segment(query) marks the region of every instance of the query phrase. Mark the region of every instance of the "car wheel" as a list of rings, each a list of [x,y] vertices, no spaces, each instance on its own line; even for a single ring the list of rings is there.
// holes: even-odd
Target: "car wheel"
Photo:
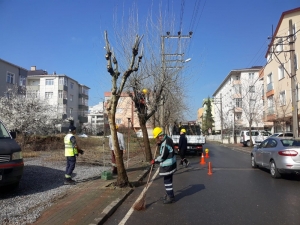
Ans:
[[[248,140],[246,144],[249,148],[250,146],[250,141]]]
[[[255,159],[253,155],[251,155],[251,164],[252,168],[257,168],[258,167],[255,161]]]
[[[281,174],[279,173],[274,160],[273,159],[270,163],[270,173],[273,178],[280,178],[281,176]]]

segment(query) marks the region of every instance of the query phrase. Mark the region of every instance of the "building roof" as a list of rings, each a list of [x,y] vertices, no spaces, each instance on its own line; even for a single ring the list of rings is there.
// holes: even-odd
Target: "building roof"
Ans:
[[[4,60],[0,58],[0,61],[2,61],[15,67],[17,67],[26,71],[28,71],[28,70],[22,67],[9,62]]]
[[[271,47],[273,44],[276,36],[278,32],[283,19],[285,16],[296,12],[300,12],[300,7],[293,9],[283,12],[280,18],[275,31],[272,37],[271,41],[269,45],[266,53],[265,57],[266,59],[268,55]]]

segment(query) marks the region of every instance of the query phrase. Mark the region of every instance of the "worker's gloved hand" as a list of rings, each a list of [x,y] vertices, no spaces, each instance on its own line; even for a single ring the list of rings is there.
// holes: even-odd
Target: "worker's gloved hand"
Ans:
[[[79,151],[78,149],[78,153],[82,155],[84,154],[84,151],[80,149]]]
[[[155,164],[155,160],[153,158],[151,161],[152,166],[153,165]]]

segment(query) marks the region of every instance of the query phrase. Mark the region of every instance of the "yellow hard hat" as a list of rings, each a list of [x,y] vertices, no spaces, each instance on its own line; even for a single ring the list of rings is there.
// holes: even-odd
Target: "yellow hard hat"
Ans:
[[[144,94],[147,94],[148,90],[144,88],[142,91]]]
[[[179,132],[186,133],[186,130],[184,128],[180,130],[181,131]]]
[[[119,128],[117,124],[115,127],[117,130]]]
[[[155,127],[153,130],[153,137],[156,138],[161,135],[163,134],[163,130],[159,127]]]

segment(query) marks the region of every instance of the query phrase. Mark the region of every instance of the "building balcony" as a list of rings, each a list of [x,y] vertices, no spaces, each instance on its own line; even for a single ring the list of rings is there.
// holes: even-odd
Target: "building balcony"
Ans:
[[[64,85],[58,85],[58,90],[67,91],[68,91],[68,87]]]
[[[78,107],[80,110],[86,110],[87,111],[88,110],[88,106],[81,104],[79,104]]]
[[[64,99],[60,98],[58,100],[58,104],[62,104],[66,105],[67,104],[67,100],[65,97]]]
[[[83,93],[79,93],[78,97],[81,98],[88,99],[89,96],[88,95]]]
[[[78,118],[79,122],[82,123],[87,123],[88,121],[88,117],[83,116],[79,115]]]

